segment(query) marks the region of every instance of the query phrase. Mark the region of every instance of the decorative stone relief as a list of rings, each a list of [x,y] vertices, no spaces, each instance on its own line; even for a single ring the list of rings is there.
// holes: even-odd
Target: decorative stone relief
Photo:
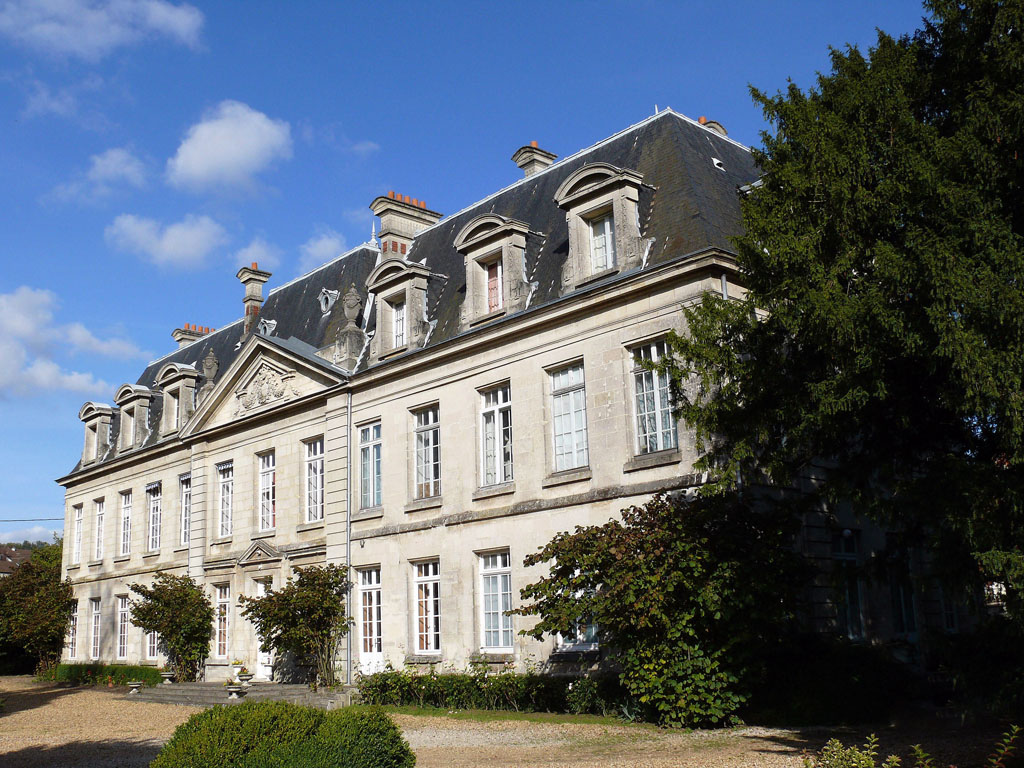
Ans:
[[[219,369],[219,363],[211,347],[203,361],[202,366],[204,382],[199,391],[199,401],[204,400],[214,388],[213,380]]]
[[[236,407],[234,416],[238,416],[272,402],[283,399],[289,396],[295,396],[300,394],[291,382],[295,372],[281,373],[263,363],[244,389],[236,391]]]

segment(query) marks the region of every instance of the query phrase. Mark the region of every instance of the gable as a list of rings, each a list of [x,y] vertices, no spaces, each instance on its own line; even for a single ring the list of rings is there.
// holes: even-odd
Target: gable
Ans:
[[[320,366],[316,366],[254,335],[226,374],[202,401],[183,431],[184,436],[223,426],[277,409],[304,397],[327,390],[344,380],[341,373],[334,375]]]

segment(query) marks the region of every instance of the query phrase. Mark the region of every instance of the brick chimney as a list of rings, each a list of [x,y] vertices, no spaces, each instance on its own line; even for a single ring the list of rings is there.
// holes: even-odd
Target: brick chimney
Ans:
[[[381,224],[379,236],[385,256],[397,256],[405,258],[416,234],[437,222],[443,214],[427,208],[425,202],[389,191],[387,196],[380,196],[373,200],[369,207],[380,218]]]
[[[236,276],[246,289],[243,301],[245,307],[244,322],[244,332],[248,333],[256,322],[263,300],[263,286],[272,275],[268,272],[259,270],[256,262],[252,262],[251,267],[243,267],[237,272]]]
[[[207,327],[202,327],[185,322],[184,327],[175,329],[172,333],[172,337],[178,344],[180,348],[192,343],[208,333],[212,332],[214,329]]]
[[[718,133],[723,136],[727,136],[727,131],[721,123],[713,120],[708,120],[705,116],[701,115],[698,120],[699,124]]]
[[[529,145],[519,148],[513,155],[511,159],[524,171],[524,176],[528,177],[549,166],[557,159],[557,155],[539,148],[537,141],[531,141]]]

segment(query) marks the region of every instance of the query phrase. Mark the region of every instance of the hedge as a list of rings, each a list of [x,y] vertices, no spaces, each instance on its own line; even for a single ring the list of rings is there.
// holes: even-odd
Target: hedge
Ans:
[[[158,667],[127,665],[106,665],[97,663],[95,664],[60,664],[41,675],[41,679],[49,680],[60,683],[69,683],[74,685],[93,684],[107,684],[108,678],[116,685],[125,685],[130,681],[141,681],[147,686],[153,686],[162,683],[161,671]]]
[[[362,701],[368,704],[431,707],[447,709],[475,709],[608,714],[609,710],[619,711],[626,697],[624,691],[616,678],[608,676],[589,678],[558,677],[531,673],[521,674],[508,671],[488,675],[483,670],[464,673],[420,673],[389,668],[380,672],[359,677],[358,686]]]
[[[229,706],[217,706],[193,716],[181,725],[151,764],[150,768],[340,768],[413,768],[415,757],[399,730],[385,713],[377,707],[348,707],[328,712],[278,701],[261,701]]]

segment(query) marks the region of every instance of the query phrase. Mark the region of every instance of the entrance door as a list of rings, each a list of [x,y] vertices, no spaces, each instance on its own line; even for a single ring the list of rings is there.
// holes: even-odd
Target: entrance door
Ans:
[[[258,650],[257,655],[257,662],[255,672],[256,679],[270,681],[273,677],[273,656],[272,652],[265,652],[262,650]],[[264,597],[272,588],[272,578],[261,579],[256,581],[256,591],[257,597]]]
[[[361,671],[365,674],[370,674],[383,668],[381,621],[381,595],[380,568],[367,568],[359,571],[360,601],[360,652],[359,659]]]

